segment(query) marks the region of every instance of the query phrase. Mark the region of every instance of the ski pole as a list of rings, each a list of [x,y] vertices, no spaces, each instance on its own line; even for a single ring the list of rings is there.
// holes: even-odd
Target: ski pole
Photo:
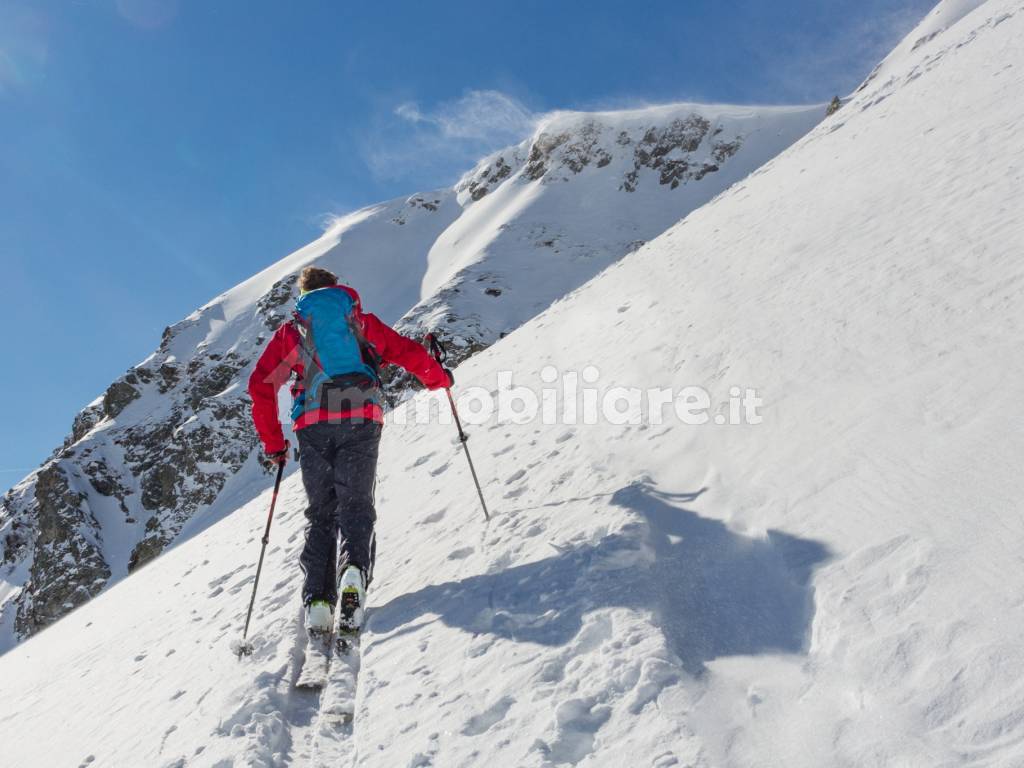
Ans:
[[[252,654],[254,649],[247,640],[247,636],[265,554],[268,543],[272,520],[285,465],[283,460],[278,466],[278,470],[274,486],[270,508],[262,540],[262,544],[256,571],[251,598],[248,608],[242,639],[236,650],[238,657]]]
[[[482,491],[467,444],[468,437],[463,430],[450,387],[445,387],[447,397],[459,435],[459,439],[462,445],[480,501],[486,520],[489,521],[490,517]],[[430,348],[431,353],[438,364],[443,366],[447,357],[447,353],[433,334],[427,334],[426,340]]]

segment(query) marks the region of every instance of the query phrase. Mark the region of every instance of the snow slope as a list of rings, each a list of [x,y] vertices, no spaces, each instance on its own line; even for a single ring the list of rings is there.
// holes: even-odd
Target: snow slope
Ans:
[[[295,474],[287,481],[257,610],[258,651],[239,664],[227,650],[240,625],[268,497],[256,498],[0,660],[0,742],[10,764],[130,766],[356,765],[375,766],[1016,766],[1024,764],[1024,610],[1021,401],[1014,386],[1024,374],[1022,224],[1024,2],[988,0],[859,91],[844,108],[767,166],[458,369],[460,387],[496,388],[499,371],[514,370],[517,383],[537,386],[545,365],[565,372],[597,367],[599,387],[706,387],[717,406],[733,386],[755,387],[764,401],[762,424],[687,426],[666,415],[663,423],[496,424],[474,426],[471,441],[495,516],[485,527],[449,425],[389,425],[382,448],[378,576],[363,652],[355,723],[333,738],[314,738],[317,697],[295,692],[301,493]]]
[[[310,263],[334,269],[361,292],[365,308],[409,334],[437,331],[450,345],[455,363],[487,346],[764,163],[809,130],[823,115],[823,106],[755,108],[678,104],[623,112],[556,114],[541,122],[534,137],[485,160],[453,188],[390,201],[341,217],[321,238],[256,275],[165,330],[159,349],[115,382],[79,414],[66,441],[43,466],[12,489],[0,502],[0,652],[51,623],[249,498],[261,473],[244,384],[263,343],[290,311],[297,271]],[[399,400],[408,380],[398,377],[389,391]]]
[[[418,330],[445,326],[445,318],[458,318],[450,333],[457,345],[486,346],[511,331],[627,253],[633,251],[785,149],[822,119],[824,106],[786,107],[747,107],[675,104],[628,111],[595,113],[559,112],[544,120],[529,140],[484,159],[455,188],[465,212],[432,244],[422,284],[422,301],[408,313],[399,326]]]
[[[964,17],[986,2],[986,0],[944,0],[935,6],[925,17],[873,71],[858,90],[862,90],[871,85],[878,86],[874,81],[879,78],[884,79],[905,74],[908,59],[915,56],[919,49],[932,47],[932,42]],[[941,40],[933,46],[940,52],[946,47]]]

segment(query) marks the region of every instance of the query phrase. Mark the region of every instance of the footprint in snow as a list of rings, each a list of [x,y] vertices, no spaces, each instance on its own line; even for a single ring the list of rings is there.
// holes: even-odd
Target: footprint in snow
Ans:
[[[462,735],[477,736],[486,732],[496,724],[503,720],[515,702],[514,698],[510,696],[505,696],[483,712],[470,718],[462,728]]]
[[[446,463],[432,470],[430,470],[429,474],[434,477],[436,477],[444,473],[449,467],[449,463],[447,461]]]
[[[213,589],[223,584],[244,568],[246,566],[240,566],[214,579],[207,584],[208,588]]]
[[[161,742],[160,751],[162,751],[164,747],[169,736],[177,730],[177,725],[171,725],[164,733]]]
[[[466,653],[467,657],[474,658],[479,657],[488,651],[494,644],[496,639],[494,635],[489,634],[485,634],[479,636],[472,641]]]
[[[526,469],[519,469],[508,478],[506,479],[505,483],[506,485],[510,484],[519,480],[526,475]]]
[[[251,574],[245,577],[234,585],[229,589],[230,594],[234,595],[241,591],[246,585],[251,584],[255,577]]]
[[[432,524],[438,522],[444,518],[446,510],[441,510],[424,517],[420,522],[420,524]]]
[[[594,749],[595,734],[611,716],[611,708],[606,705],[597,703],[594,697],[565,700],[555,708],[555,718],[558,725],[558,737],[546,750],[551,762],[576,764],[592,753]]]
[[[421,456],[415,460],[413,464],[412,464],[406,468],[407,470],[415,468],[420,466],[424,464],[432,458],[435,454],[435,452],[431,452],[427,454],[422,456]]]
[[[474,552],[474,547],[464,547],[454,550],[448,554],[448,560],[457,560],[466,558]]]

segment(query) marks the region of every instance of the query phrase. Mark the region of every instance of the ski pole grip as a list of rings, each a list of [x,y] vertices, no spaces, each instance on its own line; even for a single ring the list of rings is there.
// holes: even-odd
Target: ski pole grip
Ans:
[[[426,338],[431,354],[438,363],[443,365],[446,359],[446,352],[436,337],[433,333],[428,333]]]

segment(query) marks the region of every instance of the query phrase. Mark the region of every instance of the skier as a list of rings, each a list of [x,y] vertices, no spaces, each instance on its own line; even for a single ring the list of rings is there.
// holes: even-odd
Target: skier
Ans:
[[[278,416],[277,391],[291,378],[292,419],[299,446],[299,461],[307,498],[305,544],[299,561],[304,574],[305,627],[311,635],[329,635],[340,586],[341,598],[338,626],[341,632],[356,633],[361,627],[366,590],[372,579],[375,554],[375,525],[374,490],[377,458],[383,418],[379,371],[381,364],[396,363],[413,374],[430,390],[451,386],[453,375],[414,341],[397,333],[372,314],[362,311],[358,294],[325,268],[305,267],[299,277],[300,294],[292,320],[281,325],[269,341],[248,382],[253,421],[269,460],[283,466],[290,446],[284,438]],[[336,580],[336,568],[340,565],[342,578]]]

